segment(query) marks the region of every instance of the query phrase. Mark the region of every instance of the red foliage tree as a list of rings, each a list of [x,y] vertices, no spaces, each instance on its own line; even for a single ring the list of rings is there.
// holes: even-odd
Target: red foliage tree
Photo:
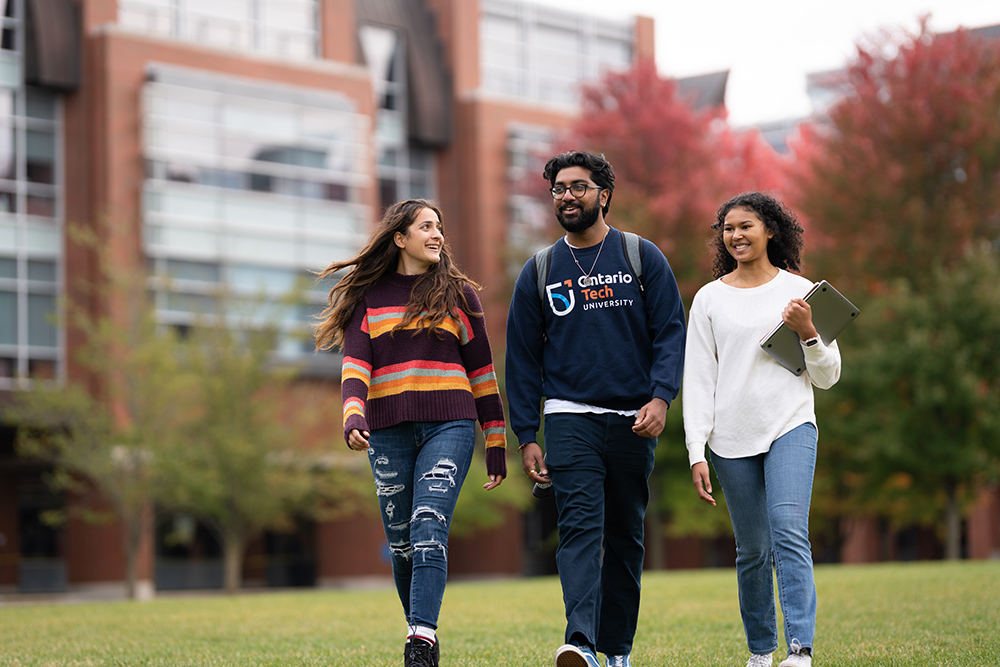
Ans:
[[[886,279],[905,277],[921,288],[936,261],[952,267],[976,238],[997,239],[1000,221],[1000,40],[989,40],[964,31],[938,35],[928,32],[925,19],[918,33],[869,47],[859,46],[856,59],[845,72],[845,94],[829,111],[829,121],[804,126],[793,148],[798,157],[789,175],[795,191],[793,204],[813,222],[827,241],[821,262],[824,275],[854,289],[874,289]]]
[[[699,285],[710,280],[710,260],[705,243],[720,202],[745,189],[774,189],[779,185],[780,171],[777,156],[756,131],[740,133],[727,126],[724,108],[696,110],[690,102],[679,95],[676,81],[659,76],[652,62],[641,62],[626,72],[608,73],[596,84],[584,88],[580,118],[574,125],[565,146],[604,153],[613,164],[616,174],[616,186],[610,214],[611,223],[641,234],[658,245],[668,257],[684,296],[690,298]]]

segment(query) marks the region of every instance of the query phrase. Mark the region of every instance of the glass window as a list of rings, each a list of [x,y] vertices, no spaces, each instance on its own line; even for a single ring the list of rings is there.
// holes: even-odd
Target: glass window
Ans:
[[[27,263],[28,275],[28,279],[33,281],[55,283],[57,279],[57,268],[55,262],[43,261],[35,261],[29,260]]]
[[[51,218],[56,216],[56,198],[53,196],[48,196],[33,194],[27,194],[25,200],[26,205],[25,210],[27,215]]]
[[[17,292],[1,290],[0,293],[0,344],[7,345],[16,345],[18,341],[18,331]]]
[[[402,56],[401,49],[402,43],[399,35],[395,30],[366,25],[360,27],[359,35],[366,62],[373,81],[377,101],[380,109],[398,110],[403,102],[401,85],[402,68],[399,61]]]
[[[55,347],[57,343],[55,320],[56,312],[56,299],[54,295],[40,294],[28,294],[28,345],[42,347]]]
[[[45,91],[30,88],[25,91],[25,102],[26,106],[25,113],[27,117],[41,120],[52,121],[56,121],[56,111],[55,96]]]
[[[254,107],[247,104],[236,104],[226,104],[222,111],[222,123],[227,129],[235,131],[247,131],[257,135],[265,134],[277,137],[290,137],[296,135],[297,124],[293,109],[267,108]]]
[[[12,388],[12,378],[27,378],[35,368],[39,377],[56,378],[62,365],[63,350],[59,346],[59,328],[54,318],[59,295],[58,279],[62,260],[62,225],[59,219],[61,190],[59,137],[61,133],[58,97],[44,90],[22,87],[18,79],[14,88],[0,89],[0,257],[0,345],[8,346],[0,363],[0,389]],[[3,19],[5,28],[19,30],[20,24],[10,18]],[[0,60],[12,54],[0,52]]]
[[[57,377],[58,367],[54,360],[50,359],[28,358],[28,373],[31,378],[42,380],[52,380]]]
[[[0,126],[0,179],[13,180],[17,180],[17,173],[16,130],[11,127]]]
[[[272,268],[264,266],[242,265],[232,266],[228,273],[229,283],[235,287],[253,291],[263,290],[267,292],[280,294],[289,292],[295,288],[298,274],[296,270]]]
[[[483,0],[480,41],[483,88],[496,93],[567,105],[575,105],[579,99],[579,83],[594,79],[607,69],[619,70],[629,67],[633,49],[631,24],[626,22],[617,23],[606,20],[584,20],[583,14],[539,7],[529,3]]]
[[[211,263],[177,260],[168,260],[166,264],[168,274],[172,279],[197,281],[215,283],[219,281],[220,274],[219,265],[215,263]]]
[[[26,168],[27,179],[32,182],[50,184],[55,183],[55,162],[56,158],[55,137],[52,132],[33,131],[29,129],[26,133],[26,151],[27,155]]]
[[[224,49],[260,53],[285,58],[304,60],[316,57],[318,50],[318,0],[118,0],[118,23],[123,28],[146,34],[169,37]]]
[[[158,65],[157,76],[144,87],[144,149],[146,164],[144,242],[156,277],[171,277],[175,282],[154,279],[149,283],[163,320],[175,325],[189,324],[214,303],[202,290],[219,283],[232,289],[236,298],[256,295],[261,289],[272,295],[285,294],[295,286],[297,276],[349,256],[363,244],[369,212],[360,202],[362,187],[368,187],[364,162],[369,151],[368,119],[359,115],[348,98],[324,91],[249,83],[245,80]],[[309,317],[290,316],[281,324],[287,336],[307,336],[326,295],[310,295]],[[176,134],[198,137],[198,147],[170,143]]]

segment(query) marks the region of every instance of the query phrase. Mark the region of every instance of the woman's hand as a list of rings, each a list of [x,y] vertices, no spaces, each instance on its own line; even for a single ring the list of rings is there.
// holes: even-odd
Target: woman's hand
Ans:
[[[504,476],[499,475],[495,474],[490,474],[489,477],[490,481],[485,484],[483,488],[489,491],[495,488],[501,484],[504,480]]]
[[[812,321],[811,311],[811,307],[803,298],[797,298],[791,300],[785,308],[782,314],[782,319],[785,324],[799,335],[800,340],[806,341],[819,335]]]
[[[356,451],[362,451],[368,449],[369,445],[368,440],[370,433],[366,431],[362,432],[357,429],[352,429],[349,434],[348,443],[347,442],[349,448]]]
[[[716,507],[716,502],[712,496],[712,488],[709,471],[708,462],[702,461],[692,465],[692,481],[699,497],[706,502]]]

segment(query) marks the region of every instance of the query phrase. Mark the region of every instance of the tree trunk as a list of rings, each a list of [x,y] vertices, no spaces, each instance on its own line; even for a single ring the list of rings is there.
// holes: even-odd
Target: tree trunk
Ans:
[[[961,524],[962,522],[957,499],[957,494],[955,488],[949,485],[947,492],[946,527],[946,533],[945,556],[946,560],[959,560],[961,557]]]
[[[241,589],[243,559],[246,543],[246,539],[241,535],[226,532],[223,538],[225,591],[231,595],[237,594]]]
[[[130,522],[126,521],[126,524],[123,529],[124,537],[124,547],[126,566],[126,598],[132,600],[137,600],[137,575],[138,533],[134,526],[128,525]]]

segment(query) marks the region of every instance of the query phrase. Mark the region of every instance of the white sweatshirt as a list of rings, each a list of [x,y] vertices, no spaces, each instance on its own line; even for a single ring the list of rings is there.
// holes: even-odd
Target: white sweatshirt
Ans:
[[[782,312],[791,299],[804,297],[814,283],[780,269],[778,275],[766,284],[752,288],[736,288],[716,280],[702,287],[694,298],[689,316],[683,384],[683,418],[690,465],[706,460],[705,449],[706,443],[715,454],[727,458],[744,458],[766,452],[777,438],[802,424],[816,422],[812,385],[825,389],[834,385],[840,377],[841,359],[837,342],[803,347],[807,370],[797,377],[787,370],[759,347],[759,340],[781,321]]]

